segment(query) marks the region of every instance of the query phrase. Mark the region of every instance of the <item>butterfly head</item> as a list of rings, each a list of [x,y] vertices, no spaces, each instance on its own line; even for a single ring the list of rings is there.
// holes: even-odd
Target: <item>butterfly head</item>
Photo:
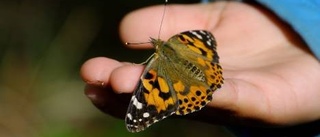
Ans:
[[[150,41],[152,45],[153,45],[156,50],[158,50],[160,46],[164,44],[164,43],[165,42],[160,39],[150,38]]]

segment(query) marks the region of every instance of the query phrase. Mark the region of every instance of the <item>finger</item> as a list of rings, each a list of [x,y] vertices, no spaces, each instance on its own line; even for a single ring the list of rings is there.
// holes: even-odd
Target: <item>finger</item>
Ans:
[[[80,72],[83,79],[87,84],[98,86],[107,87],[111,87],[115,93],[131,93],[134,89],[144,68],[142,65],[140,65],[129,63],[122,63],[112,59],[102,57],[98,57],[89,60],[83,64],[83,65]]]
[[[123,118],[131,96],[131,93],[135,87],[136,84],[139,78],[140,73],[142,72],[143,66],[141,65],[136,65],[128,63],[121,63],[117,61],[107,58],[100,57],[91,59],[84,63],[81,69],[81,75],[84,80],[87,84],[85,90],[86,95],[97,108],[103,112],[119,118]],[[125,92],[130,93],[130,94],[118,94]],[[118,104],[115,109],[114,104]]]
[[[150,7],[141,9],[133,12],[127,15],[122,21],[120,27],[120,35],[125,42],[145,42],[149,41],[149,37],[157,38],[159,37],[164,40],[166,40],[170,37],[180,32],[189,30],[198,29],[207,29],[211,30],[215,25],[218,19],[219,15],[219,11],[221,11],[222,3],[216,4],[204,4],[182,5],[167,5],[166,12],[163,22],[161,22],[164,9],[164,5]],[[144,45],[129,45],[130,47],[135,48],[141,48],[146,46]],[[160,31],[160,25],[162,25],[162,29]],[[161,34],[159,35],[159,30]]]
[[[114,69],[123,65],[123,63],[121,63],[115,60],[103,57],[96,57],[98,58],[93,58],[85,62],[82,66],[80,72],[80,74],[82,78],[86,83],[94,85],[102,85],[109,84],[110,75]]]
[[[92,59],[89,63],[85,64],[87,68],[83,69],[83,74],[85,78],[88,75],[87,77],[91,78],[90,82],[86,85],[85,92],[86,95],[97,108],[103,112],[119,118],[124,118],[129,102],[130,98],[132,95],[131,93],[134,89],[142,72],[143,66],[139,65],[129,64],[125,64],[119,67],[114,69],[110,69],[108,65],[113,65],[110,63],[110,59],[105,59],[107,58],[102,59]],[[99,71],[93,74],[85,74],[89,72],[84,71],[86,70],[91,70],[95,70]],[[106,65],[100,67],[102,68],[92,68],[99,65],[95,63],[101,63]],[[110,77],[105,79],[101,79],[100,77]],[[93,77],[89,77],[92,75]]]
[[[118,93],[132,93],[136,86],[139,80],[140,75],[141,75],[144,68],[144,66],[135,64],[126,64],[114,70],[111,75],[110,82],[112,83],[110,83],[114,91]]]

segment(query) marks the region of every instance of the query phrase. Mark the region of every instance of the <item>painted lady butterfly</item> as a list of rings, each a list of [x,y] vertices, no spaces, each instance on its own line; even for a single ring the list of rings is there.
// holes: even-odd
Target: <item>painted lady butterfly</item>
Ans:
[[[216,42],[213,36],[210,32],[203,30],[194,30],[192,31],[187,31],[173,36],[166,42],[159,39],[155,39],[151,38],[151,42],[156,50],[153,56],[146,66],[144,71],[130,101],[125,119],[127,128],[131,132],[138,132],[143,130],[152,124],[173,114],[180,115],[184,115],[199,110],[212,100],[212,95],[214,91],[220,88],[223,83],[222,70],[221,66],[219,64],[219,57],[216,51]]]

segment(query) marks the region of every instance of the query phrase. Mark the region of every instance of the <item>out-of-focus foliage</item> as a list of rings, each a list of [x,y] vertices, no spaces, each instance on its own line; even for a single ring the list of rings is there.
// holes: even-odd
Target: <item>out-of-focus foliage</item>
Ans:
[[[126,13],[140,7],[155,4],[162,4],[160,0],[156,1],[144,0],[113,1],[89,0],[12,0],[2,0],[0,3],[0,137],[95,137],[148,136],[152,137],[169,136],[200,136],[204,137],[208,136],[226,136],[226,132],[220,127],[191,121],[172,119],[166,120],[155,125],[144,132],[135,134],[130,133],[126,131],[123,120],[119,120],[102,113],[92,105],[83,93],[84,85],[79,76],[79,70],[82,63],[89,58],[100,56],[105,56],[118,59],[122,61],[141,62],[148,56],[150,52],[126,50],[122,45],[118,35],[118,26],[121,19]]]

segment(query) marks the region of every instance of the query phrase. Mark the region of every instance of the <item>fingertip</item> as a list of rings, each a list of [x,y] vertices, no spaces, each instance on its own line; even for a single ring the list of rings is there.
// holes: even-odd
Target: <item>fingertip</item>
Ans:
[[[109,83],[109,79],[111,74],[114,69],[122,65],[121,63],[115,60],[103,57],[98,57],[90,59],[83,64],[80,70],[80,74],[83,80],[84,81],[88,84],[95,85],[103,85]]]
[[[118,68],[111,74],[110,83],[116,93],[130,93],[135,89],[137,84],[138,84],[139,79],[144,67],[145,66],[133,64],[128,64],[130,65],[125,65]]]

